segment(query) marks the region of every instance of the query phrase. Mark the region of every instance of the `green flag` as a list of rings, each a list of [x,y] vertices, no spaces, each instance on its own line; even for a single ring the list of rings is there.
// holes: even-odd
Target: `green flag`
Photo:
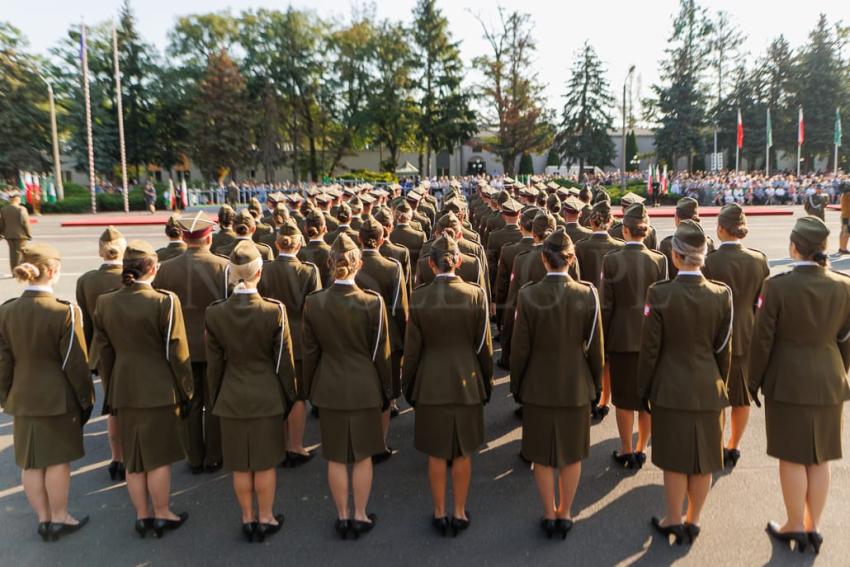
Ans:
[[[768,107],[766,117],[766,144],[768,148],[773,147],[772,130],[772,126],[770,113],[770,109]]]
[[[842,129],[840,113],[840,109],[838,107],[836,110],[835,120],[834,141],[834,146],[841,146],[842,136]]]

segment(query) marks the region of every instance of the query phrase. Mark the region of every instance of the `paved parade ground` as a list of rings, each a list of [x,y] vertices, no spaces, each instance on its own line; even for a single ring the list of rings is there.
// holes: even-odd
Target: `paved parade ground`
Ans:
[[[191,513],[187,526],[158,540],[138,538],[132,528],[135,516],[124,484],[110,483],[106,470],[109,460],[105,417],[99,417],[101,399],[85,434],[86,457],[73,464],[70,510],[78,517],[88,513],[92,521],[81,532],[47,545],[36,535],[36,518],[28,506],[13,457],[11,416],[0,415],[0,566],[70,565],[93,566],[178,565],[573,565],[768,565],[850,565],[850,469],[848,459],[834,463],[831,489],[821,528],[825,541],[820,555],[795,553],[771,541],[763,530],[768,520],[785,521],[776,461],[765,455],[764,411],[755,407],[742,447],[742,458],[734,472],[717,475],[702,517],[702,534],[693,546],[671,547],[651,531],[650,516],[663,514],[662,473],[650,464],[637,473],[616,468],[610,455],[619,445],[613,412],[591,431],[591,456],[585,461],[574,510],[576,525],[565,541],[544,539],[538,525],[541,509],[530,468],[518,458],[521,433],[505,372],[499,369],[492,401],[485,409],[487,446],[474,458],[470,502],[471,528],[456,539],[442,539],[430,528],[431,504],[426,472],[426,458],[413,449],[413,412],[402,402],[402,415],[391,422],[390,443],[398,452],[391,460],[376,467],[370,510],[378,515],[377,528],[358,542],[338,540],[333,530],[335,512],[326,483],[325,462],[319,457],[297,469],[278,469],[278,509],[287,516],[283,530],[262,544],[246,544],[240,533],[240,514],[226,472],[192,476],[183,462],[174,466],[172,509]],[[73,299],[77,276],[98,266],[97,241],[102,228],[61,228],[60,223],[73,217],[46,216],[33,226],[34,239],[54,244],[63,255],[62,278],[56,289],[59,298]],[[768,253],[774,272],[788,263],[788,233],[801,208],[794,208],[794,216],[752,217],[747,245]],[[22,287],[8,277],[8,251],[4,242],[0,246],[0,301],[19,295]],[[121,229],[128,238],[145,238],[157,247],[166,243],[161,226],[134,226]],[[827,212],[831,252],[837,250],[838,212]],[[654,219],[660,238],[672,233],[672,219]],[[307,443],[318,443],[318,420],[308,419]],[[850,272],[850,257],[836,262],[834,267]],[[715,234],[715,219],[704,219],[707,233]],[[850,450],[850,431],[844,427],[844,450]]]

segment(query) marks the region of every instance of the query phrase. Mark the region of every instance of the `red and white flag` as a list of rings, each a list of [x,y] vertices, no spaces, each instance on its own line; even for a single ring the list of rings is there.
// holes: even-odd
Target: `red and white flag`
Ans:
[[[652,165],[650,165],[648,169],[647,193],[647,194],[652,196],[653,192],[653,188],[652,186],[653,182],[653,178]]]
[[[737,122],[737,148],[739,149],[743,148],[744,132],[742,118],[740,109],[738,109]]]
[[[798,129],[798,145],[803,145],[805,137],[804,130],[804,120],[803,111],[802,107],[799,108]]]
[[[667,174],[667,165],[665,164],[663,168],[662,178],[660,190],[660,194],[663,195],[667,194],[668,177]]]

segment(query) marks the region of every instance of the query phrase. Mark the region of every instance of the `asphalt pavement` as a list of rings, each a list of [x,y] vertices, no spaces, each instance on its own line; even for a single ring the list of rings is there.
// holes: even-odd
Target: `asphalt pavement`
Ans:
[[[413,412],[403,403],[401,416],[391,422],[390,444],[398,451],[391,460],[376,467],[370,510],[378,515],[377,527],[360,541],[340,541],[333,532],[334,509],[326,483],[325,463],[319,456],[298,469],[279,469],[277,509],[286,515],[283,531],[261,544],[245,544],[240,533],[240,515],[227,472],[192,476],[183,462],[173,466],[172,509],[191,514],[186,526],[160,540],[138,538],[132,528],[135,517],[124,483],[111,483],[106,471],[109,460],[105,417],[94,417],[85,429],[86,458],[72,464],[71,512],[91,515],[91,523],[80,532],[55,543],[44,544],[36,534],[36,519],[26,502],[13,454],[11,416],[0,415],[0,566],[78,565],[82,566],[189,565],[381,565],[639,565],[850,565],[850,470],[846,460],[834,462],[829,501],[821,527],[825,542],[820,555],[795,553],[771,541],[763,530],[768,520],[785,521],[776,461],[765,454],[764,410],[755,408],[742,447],[743,456],[734,471],[717,475],[702,517],[702,534],[693,546],[672,546],[651,532],[649,517],[663,514],[662,472],[650,464],[637,473],[617,468],[610,455],[619,445],[613,413],[591,431],[591,455],[584,463],[574,510],[576,525],[565,541],[544,539],[538,525],[541,509],[529,466],[518,458],[521,432],[504,371],[498,372],[492,401],[485,409],[487,444],[473,460],[473,477],[469,505],[473,525],[457,539],[442,539],[430,527],[431,504],[426,471],[426,458],[413,448]],[[98,266],[97,245],[100,228],[59,228],[62,217],[40,217],[33,230],[36,239],[54,244],[63,255],[63,277],[55,289],[60,298],[73,299],[77,276]],[[795,209],[795,217],[751,217],[748,245],[768,253],[774,272],[788,269],[788,233],[800,209]],[[160,226],[122,229],[128,238],[145,238],[158,247],[166,242]],[[17,296],[22,287],[7,277],[0,281],[0,301]],[[837,248],[838,213],[828,212],[832,252]],[[310,445],[318,444],[318,420],[308,419],[307,440]],[[9,274],[6,244],[0,244],[0,274]],[[672,220],[656,220],[660,238],[672,232]],[[835,268],[850,271],[850,260],[835,259]],[[715,233],[714,218],[703,221],[709,234]],[[845,448],[850,434],[844,430]]]

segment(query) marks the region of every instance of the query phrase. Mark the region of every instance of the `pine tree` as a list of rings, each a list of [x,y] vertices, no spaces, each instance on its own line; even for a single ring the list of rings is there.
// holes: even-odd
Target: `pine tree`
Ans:
[[[567,87],[567,93],[558,134],[556,139],[560,153],[569,163],[578,162],[582,173],[586,164],[596,165],[602,167],[609,165],[615,157],[615,147],[608,132],[613,128],[613,118],[610,111],[614,103],[602,64],[590,43],[586,41],[576,58]]]
[[[626,140],[625,152],[626,162],[626,171],[633,171],[637,170],[637,164],[634,164],[633,162],[638,152],[637,138],[634,130],[630,130],[627,135]]]

